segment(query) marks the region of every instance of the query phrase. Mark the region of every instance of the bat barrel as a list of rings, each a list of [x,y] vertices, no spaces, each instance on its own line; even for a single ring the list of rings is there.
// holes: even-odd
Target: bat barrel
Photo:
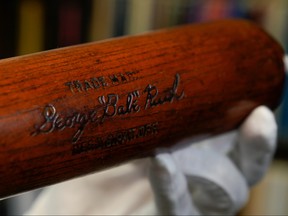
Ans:
[[[156,148],[170,145],[182,139],[193,136],[217,134],[237,128],[252,110],[259,105],[265,105],[273,109],[279,104],[284,79],[283,50],[274,40],[261,29],[250,22],[239,20],[228,20],[215,22],[182,26],[153,32],[142,35],[122,37],[101,42],[85,44],[2,60],[0,62],[0,177],[0,196],[3,197],[55,183],[120,164],[130,160],[152,155]]]

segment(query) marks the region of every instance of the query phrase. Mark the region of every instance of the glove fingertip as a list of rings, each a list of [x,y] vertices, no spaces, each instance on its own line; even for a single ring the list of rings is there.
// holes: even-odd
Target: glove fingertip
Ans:
[[[277,126],[275,118],[272,112],[265,106],[261,106],[259,107],[258,107],[253,111],[242,125],[239,132],[240,136],[240,141],[243,143],[240,145],[246,145],[250,143],[253,143],[253,145],[259,145],[259,147],[264,148],[269,148],[266,150],[274,152],[276,146]],[[247,148],[249,148],[249,147],[248,145]],[[250,146],[252,148],[254,147]]]
[[[237,145],[235,151],[232,155],[234,155],[234,160],[244,176],[249,186],[251,186],[255,184],[261,180],[265,174],[272,160],[276,147],[277,130],[277,126],[275,118],[271,110],[264,106],[260,106],[253,111],[248,117],[245,121],[240,128],[239,133],[239,137]]]
[[[151,158],[151,165],[153,169],[162,170],[166,170],[171,174],[173,174],[175,171],[176,170],[175,165],[173,159],[170,154],[166,153],[162,153],[155,156],[156,157]]]

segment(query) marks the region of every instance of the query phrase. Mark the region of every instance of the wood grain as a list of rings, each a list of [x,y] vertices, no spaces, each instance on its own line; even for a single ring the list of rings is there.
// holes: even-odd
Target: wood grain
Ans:
[[[0,196],[4,197],[17,193],[52,184],[123,163],[132,159],[153,155],[154,150],[158,147],[167,146],[187,137],[202,135],[212,135],[236,128],[255,107],[264,104],[273,109],[278,105],[283,85],[284,71],[282,59],[283,51],[279,45],[261,29],[250,22],[238,20],[229,20],[216,22],[183,26],[149,33],[143,35],[118,38],[95,43],[91,43],[24,56],[2,60],[0,62],[0,185]]]

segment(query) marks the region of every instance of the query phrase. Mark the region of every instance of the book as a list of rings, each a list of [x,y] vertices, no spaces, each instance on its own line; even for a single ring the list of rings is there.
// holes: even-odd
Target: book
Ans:
[[[21,0],[19,7],[19,31],[18,42],[17,55],[22,55],[42,51],[44,48],[44,9],[42,0]]]
[[[170,11],[169,26],[175,26],[181,24],[182,24],[180,20],[181,14],[183,14],[183,9],[185,6],[185,2],[187,1],[180,0],[182,1],[177,0],[173,0],[170,4]]]
[[[63,0],[59,2],[58,14],[59,12],[59,20],[58,39],[58,43],[61,47],[63,46],[67,46],[80,43],[81,41],[81,22],[82,12],[80,8],[79,1],[73,0]]]
[[[169,27],[187,23],[187,14],[189,10],[190,6],[191,6],[198,2],[198,0],[193,1],[181,0],[159,0],[154,2],[154,6],[153,25],[153,29],[157,29]]]
[[[53,49],[58,47],[58,40],[57,42],[58,33],[57,35],[58,29],[58,22],[59,18],[58,9],[58,1],[44,0],[44,9],[45,7],[44,16],[44,49],[46,50]]]
[[[135,34],[144,32],[150,30],[152,27],[152,20],[154,1],[152,0],[147,0],[143,1],[135,0],[128,0],[127,5],[127,15],[125,33],[128,34]]]
[[[46,49],[50,49],[78,44],[88,41],[88,37],[89,31],[88,31],[91,12],[91,0],[69,0],[53,1],[45,0],[45,9],[46,7],[45,16],[46,21],[45,24],[45,45]]]
[[[93,0],[92,5],[91,19],[89,25],[89,41],[94,41],[101,40],[112,37],[113,36],[115,23],[114,24],[115,18],[114,19],[115,14],[114,13],[116,8],[115,5],[116,4],[115,0]]]
[[[185,1],[182,5],[181,11],[179,19],[179,23],[181,24],[186,23],[192,23],[196,21],[196,16],[200,2],[197,0],[193,1]]]
[[[114,18],[114,22],[115,22],[113,34],[114,37],[119,36],[121,36],[125,34],[125,26],[126,20],[127,4],[127,0],[119,0],[115,1],[116,5],[115,4]]]
[[[155,6],[154,4],[153,20],[153,24],[152,28],[155,29],[159,29],[167,27],[171,26],[170,25],[170,20],[172,1],[174,0],[159,0],[154,2]]]
[[[199,9],[197,12],[196,18],[199,22],[215,20],[222,19],[226,18],[233,17],[234,7],[235,1],[227,0],[220,0],[216,1],[212,0],[205,0],[207,1],[202,1],[200,5],[199,4]]]
[[[288,1],[286,0],[279,0],[275,1],[271,1],[267,2],[266,9],[266,13],[263,20],[263,25],[265,29],[269,32],[280,42],[284,48],[288,41],[287,36],[285,33],[287,30],[287,26],[288,10],[287,12],[288,5]]]
[[[18,0],[11,0],[7,1],[0,1],[0,59],[11,57],[16,55],[17,40],[18,22]]]

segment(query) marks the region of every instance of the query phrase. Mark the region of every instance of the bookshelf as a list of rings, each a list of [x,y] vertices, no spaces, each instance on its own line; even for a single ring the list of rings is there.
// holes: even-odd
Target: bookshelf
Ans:
[[[61,0],[57,1],[45,0],[10,0],[0,2],[0,59],[42,51],[76,44],[107,39],[113,37],[129,34],[137,34],[152,30],[188,23],[194,23],[225,18],[243,18],[250,19],[258,23],[266,29],[274,37],[281,43],[287,54],[288,50],[288,0],[217,0],[109,0]],[[276,155],[281,155],[281,159],[288,160],[288,86],[284,98],[284,102],[276,114],[279,125],[279,147]],[[0,212],[5,212],[5,206],[0,204]]]
[[[128,34],[134,34],[156,29],[168,27],[188,23],[192,23],[232,17],[250,19],[260,24],[274,36],[283,46],[287,52],[288,45],[287,14],[288,2],[284,0],[271,1],[267,0],[221,0],[217,1],[209,0],[148,0],[143,1],[133,0],[62,0],[58,1],[40,0],[9,0],[0,2],[0,26],[1,30],[0,39],[1,58],[5,58],[49,49],[92,41],[100,40],[112,37]]]

